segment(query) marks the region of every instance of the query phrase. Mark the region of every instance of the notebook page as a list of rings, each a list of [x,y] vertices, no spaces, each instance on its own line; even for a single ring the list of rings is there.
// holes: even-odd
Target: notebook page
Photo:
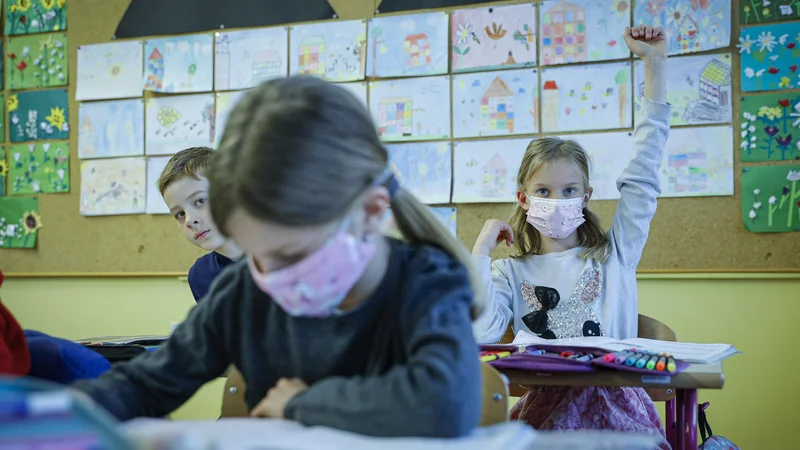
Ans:
[[[632,338],[620,342],[629,348],[633,347],[658,352],[665,352],[671,354],[677,359],[693,363],[706,364],[718,362],[736,354],[740,353],[734,346],[727,344],[703,344],[680,342],[661,341],[642,338]]]
[[[612,338],[600,336],[558,339],[544,339],[533,335],[525,331],[521,330],[516,333],[513,345],[560,345],[580,347],[591,347],[604,349],[610,351],[615,351],[625,349],[631,346]]]

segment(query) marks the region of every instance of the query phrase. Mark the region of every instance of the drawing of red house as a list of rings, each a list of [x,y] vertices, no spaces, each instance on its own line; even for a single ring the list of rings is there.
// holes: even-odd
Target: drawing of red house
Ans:
[[[553,80],[548,80],[543,84],[542,103],[542,126],[543,130],[555,130],[558,128],[559,106],[558,88],[557,83]]]
[[[147,71],[148,75],[145,88],[150,90],[157,89],[162,89],[163,87],[164,69],[165,71],[164,62],[164,58],[160,51],[156,48],[152,52],[147,61]]]
[[[326,72],[325,40],[320,36],[302,39],[298,48],[298,73],[308,75],[314,74],[317,75],[324,75]]]
[[[514,94],[503,80],[497,75],[482,97],[480,109],[481,113],[481,129],[484,131],[490,131],[507,130],[512,134],[514,129]]]
[[[500,197],[504,196],[507,177],[507,167],[499,154],[495,154],[493,158],[482,168],[482,196],[487,198]]]
[[[698,28],[697,23],[692,19],[691,15],[687,14],[682,21],[678,29],[677,38],[681,54],[696,52],[700,50],[700,44],[697,38]]]
[[[404,41],[404,54],[406,55],[405,64],[406,67],[415,67],[424,66],[430,64],[432,60],[431,56],[430,41],[426,33],[422,33],[407,36]]]

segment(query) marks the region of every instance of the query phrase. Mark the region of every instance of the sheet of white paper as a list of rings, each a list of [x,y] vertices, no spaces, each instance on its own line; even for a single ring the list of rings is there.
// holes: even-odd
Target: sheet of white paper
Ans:
[[[439,219],[446,228],[455,236],[457,235],[457,209],[454,207],[431,207],[430,209]],[[391,209],[386,211],[383,223],[381,226],[381,231],[384,235],[403,240],[403,238],[398,228]]]
[[[608,133],[600,133],[560,136],[561,138],[573,140],[580,144],[588,153],[591,160],[589,181],[593,191],[592,200],[613,200],[621,198],[616,185],[616,181],[635,155],[632,133],[628,132],[610,132]]]
[[[171,156],[165,156],[161,157],[151,157],[147,158],[147,177],[146,200],[146,214],[169,214],[169,209],[157,187],[157,181],[167,163],[171,158]]]
[[[79,109],[78,157],[82,159],[144,155],[144,100],[140,99],[81,103]]]
[[[579,62],[623,59],[629,57],[630,53],[623,39],[624,29],[631,24],[630,1],[590,0],[545,0],[540,5],[540,60],[543,65],[550,65]]]
[[[447,73],[449,52],[448,43],[448,26],[449,16],[445,11],[392,16],[380,16],[369,20],[369,44],[368,72],[371,77],[391,77],[437,75]]]
[[[346,89],[355,95],[364,105],[367,109],[369,107],[368,102],[368,98],[367,94],[368,90],[368,82],[354,82],[352,83],[342,83],[339,85]]]
[[[146,163],[144,157],[128,157],[126,158],[117,158],[86,160],[81,160],[80,214],[86,216],[140,214],[145,213],[146,178]]]
[[[215,33],[214,89],[219,91],[248,89],[272,78],[288,76],[288,27],[275,27]]]
[[[290,27],[290,40],[291,46],[290,75],[315,75],[330,81],[338,82],[362,80],[365,76],[366,62],[366,19],[346,20],[297,25]]]
[[[531,139],[507,139],[457,142],[454,146],[453,169],[453,188],[452,203],[509,203],[514,201],[517,190],[516,178],[525,151]]]
[[[147,99],[145,104],[146,108],[145,113],[146,124],[145,147],[147,155],[170,155],[186,148],[200,146],[211,146],[215,135],[214,122],[214,94],[208,94],[156,97]]]
[[[552,132],[630,128],[632,124],[631,103],[631,70],[629,62],[542,69],[541,78],[542,132]]]
[[[445,204],[450,202],[450,195],[452,175],[451,146],[450,142],[427,142],[423,143],[393,144],[387,146],[389,157],[389,162],[399,183],[413,194],[421,201],[428,204]]]
[[[166,93],[180,93],[205,92],[213,90],[214,67],[213,43],[214,39],[213,34],[197,34],[145,40],[144,90]]]
[[[435,76],[437,77],[414,78],[370,82],[370,111],[377,125],[379,134],[384,141],[405,141],[446,139],[450,137],[450,87],[449,76]]]
[[[454,73],[468,71],[503,69],[536,65],[537,48],[536,29],[536,3],[525,3],[525,4],[483,7],[453,11],[451,15],[452,69]]]
[[[538,119],[538,77],[536,68],[515,70],[460,74],[454,76],[452,89],[453,101],[453,133],[455,138],[508,135],[531,134],[536,132]]]
[[[142,83],[143,63],[143,41],[117,41],[109,43],[78,46],[77,84],[75,96],[76,101],[89,100],[141,97],[143,93]]]
[[[734,194],[733,159],[733,129],[729,126],[718,126],[716,127],[688,128],[676,128],[671,130],[664,152],[664,157],[660,172],[662,197],[728,196]]]
[[[670,125],[730,123],[732,119],[732,84],[731,53],[698,55],[668,59],[667,101],[673,106],[670,121]],[[641,97],[644,91],[644,66],[641,60],[635,60],[634,65],[634,78],[636,85],[634,99],[634,120],[637,124],[643,117],[641,106]]]
[[[669,0],[647,1],[634,1],[634,24],[648,24],[664,27],[666,36],[668,40],[668,51],[670,55],[674,55],[705,51],[726,47],[730,45],[731,31],[731,0],[719,0],[700,2],[696,0]],[[769,2],[763,2],[762,7],[768,10]],[[773,10],[776,15],[778,10]]]
[[[216,94],[215,119],[215,123],[214,127],[215,133],[214,140],[214,144],[217,148],[221,141],[227,121],[235,105],[247,91],[240,91],[220,92]]]

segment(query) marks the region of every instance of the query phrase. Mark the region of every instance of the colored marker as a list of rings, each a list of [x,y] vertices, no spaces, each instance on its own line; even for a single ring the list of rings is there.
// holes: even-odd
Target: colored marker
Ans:
[[[546,353],[544,350],[533,350],[528,352],[527,353],[527,354],[532,355],[542,355]]]
[[[573,355],[575,353],[573,352],[562,352],[561,355],[561,357],[567,358]]]
[[[635,352],[633,355],[628,358],[624,363],[628,366],[634,366],[638,360],[642,358],[644,356]]]
[[[613,361],[617,364],[624,364],[627,358],[631,356],[632,356],[632,352],[628,351],[624,351],[619,353]]]
[[[646,354],[644,354],[641,358],[636,361],[636,367],[640,369],[646,368],[645,367],[650,358],[650,356]]]
[[[647,370],[654,370],[656,365],[659,358],[657,355],[652,355],[646,365]]]
[[[625,355],[629,352],[626,351],[621,351],[619,352],[609,353],[604,356],[603,358],[605,362],[609,362],[609,363],[613,362],[624,355]]]
[[[658,371],[662,371],[665,369],[667,360],[665,356],[659,356],[656,365],[656,370]]]
[[[673,372],[676,370],[676,366],[674,358],[670,356],[668,359],[667,365],[667,369],[669,372]]]
[[[583,362],[587,362],[593,359],[594,357],[595,356],[591,354],[587,354],[575,359],[578,361]]]

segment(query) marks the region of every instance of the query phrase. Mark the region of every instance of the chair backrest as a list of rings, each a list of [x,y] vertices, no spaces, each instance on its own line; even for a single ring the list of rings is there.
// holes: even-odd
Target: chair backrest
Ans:
[[[228,368],[227,377],[223,395],[220,417],[249,417],[249,410],[244,397],[246,389],[245,382],[240,372],[232,365]]]
[[[480,426],[490,426],[507,421],[508,417],[508,410],[509,384],[507,378],[493,367],[486,363],[481,363],[482,371],[482,410]]]
[[[676,342],[677,338],[676,333],[664,323],[645,315],[638,314],[638,337],[643,338],[666,341]],[[654,402],[671,400],[675,398],[675,389],[664,389],[646,388],[645,390]]]

